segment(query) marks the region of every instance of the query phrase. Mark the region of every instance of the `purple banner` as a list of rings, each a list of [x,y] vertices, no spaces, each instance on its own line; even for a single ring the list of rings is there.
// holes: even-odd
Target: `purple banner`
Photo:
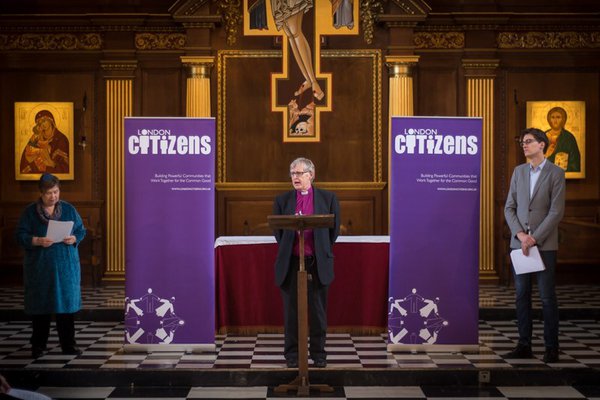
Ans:
[[[408,117],[393,117],[392,130],[390,177],[390,248],[388,329],[390,345],[478,345],[478,287],[481,144],[482,118]]]
[[[150,349],[173,348],[176,344],[190,349],[196,345],[214,345],[215,323],[214,250],[214,209],[215,121],[211,118],[125,118],[125,210],[126,258],[125,345],[140,345]]]

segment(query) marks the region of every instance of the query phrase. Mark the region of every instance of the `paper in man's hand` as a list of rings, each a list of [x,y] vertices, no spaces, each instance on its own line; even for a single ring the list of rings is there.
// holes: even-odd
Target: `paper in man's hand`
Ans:
[[[545,269],[541,255],[537,246],[534,246],[529,249],[529,255],[527,256],[524,255],[522,249],[518,249],[512,250],[510,254],[513,266],[517,275],[527,273],[542,271]]]
[[[63,221],[49,220],[48,228],[46,237],[50,239],[55,243],[62,242],[66,237],[71,235],[71,233],[74,223],[73,221]]]

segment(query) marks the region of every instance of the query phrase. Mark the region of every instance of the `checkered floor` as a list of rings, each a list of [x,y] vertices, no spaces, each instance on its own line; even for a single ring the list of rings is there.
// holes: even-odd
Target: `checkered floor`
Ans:
[[[191,353],[179,352],[127,353],[122,350],[124,326],[118,322],[77,321],[76,325],[78,345],[85,351],[79,356],[61,355],[56,333],[53,328],[48,345],[49,351],[38,359],[31,359],[29,340],[31,329],[29,322],[0,322],[0,368],[52,368],[56,369],[83,368],[91,369],[104,368],[120,369],[147,368],[199,369],[212,368],[238,369],[242,368],[261,369],[281,369],[286,367],[282,352],[283,334],[260,334],[252,336],[217,335],[215,352]],[[560,322],[561,359],[558,363],[545,365],[541,359],[543,355],[543,325],[539,322],[534,323],[534,351],[536,358],[526,360],[506,359],[503,355],[514,347],[517,334],[514,321],[480,321],[480,344],[479,351],[472,353],[437,352],[433,353],[387,352],[385,336],[356,336],[348,334],[327,334],[328,368],[371,368],[386,369],[409,368],[413,369],[460,368],[496,369],[529,366],[548,368],[600,368],[600,320],[573,320]]]
[[[152,371],[158,378],[168,371],[250,371],[272,373],[288,371],[282,354],[283,334],[260,334],[252,336],[217,335],[215,351],[198,353],[172,352],[148,353],[127,353],[122,350],[124,326],[122,322],[76,321],[76,338],[84,353],[79,356],[66,356],[61,354],[56,333],[53,326],[47,353],[38,359],[31,359],[29,340],[32,325],[27,321],[2,321],[0,325],[0,371],[59,371],[66,376],[71,372],[90,371]],[[595,312],[591,318],[562,320],[560,327],[561,354],[559,363],[546,364],[541,360],[543,353],[543,326],[538,320],[534,324],[534,359],[525,360],[507,359],[504,355],[514,347],[517,334],[515,320],[479,320],[479,350],[475,352],[439,352],[423,353],[386,351],[385,335],[361,336],[346,334],[329,334],[327,339],[328,365],[324,370],[310,370],[327,372],[362,371],[375,373],[409,371],[413,373],[432,371],[505,371],[533,371],[556,373],[574,371],[578,374],[587,371],[600,376],[600,321]],[[530,386],[538,383],[518,381],[504,386],[450,386],[446,385],[398,386],[335,386],[334,392],[315,396],[321,398],[409,398],[415,399],[480,398],[514,399],[533,398],[600,398],[600,384],[572,385],[556,382],[557,386]],[[27,387],[57,399],[119,399],[149,398],[162,399],[226,398],[264,398],[286,397],[276,393],[269,386],[233,387],[168,386],[107,386],[83,387],[61,383],[59,387]],[[561,309],[594,310],[600,308],[600,288],[592,285],[580,286],[562,286],[557,289]],[[120,285],[95,289],[83,289],[84,310],[122,309],[124,293]],[[482,286],[480,290],[480,308],[514,309],[514,290],[501,286]],[[22,310],[22,289],[1,288],[0,293],[0,310]],[[291,391],[288,397],[295,397]]]
[[[123,285],[109,285],[97,288],[87,287],[82,287],[82,309],[86,310],[109,309],[118,309],[123,310],[124,306],[125,291]],[[23,287],[0,287],[0,310],[23,310]]]
[[[600,308],[600,285],[565,285],[556,287],[561,309]],[[123,309],[124,303],[124,287],[120,285],[111,285],[97,288],[86,287],[82,288],[82,308],[86,310],[109,309]],[[501,285],[481,285],[479,291],[479,302],[480,308],[501,309],[514,309],[514,288]],[[0,310],[23,310],[23,287],[2,287],[0,291]],[[534,288],[532,299],[534,308],[540,308],[539,296]]]

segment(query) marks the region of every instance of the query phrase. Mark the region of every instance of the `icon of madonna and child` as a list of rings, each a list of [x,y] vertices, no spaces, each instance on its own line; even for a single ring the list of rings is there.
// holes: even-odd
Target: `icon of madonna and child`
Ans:
[[[46,109],[37,112],[32,130],[33,131],[21,153],[19,168],[19,173],[24,174],[52,173],[65,174],[69,173],[70,165],[69,161],[70,155],[70,147],[68,137],[58,129],[56,121],[52,112]]]

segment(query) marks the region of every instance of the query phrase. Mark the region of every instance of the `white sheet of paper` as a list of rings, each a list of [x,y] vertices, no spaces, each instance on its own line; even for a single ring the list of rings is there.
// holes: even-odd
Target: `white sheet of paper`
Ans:
[[[55,243],[62,242],[66,236],[70,236],[74,223],[73,221],[61,221],[49,220],[48,228],[46,237],[50,239]]]
[[[26,390],[17,389],[11,388],[11,389],[7,394],[15,398],[25,400],[51,400],[51,398],[39,393]]]
[[[534,272],[546,270],[537,246],[532,246],[534,247],[529,248],[529,255],[525,256],[522,251],[522,249],[518,249],[512,250],[510,254],[513,266],[516,274],[521,274]]]

